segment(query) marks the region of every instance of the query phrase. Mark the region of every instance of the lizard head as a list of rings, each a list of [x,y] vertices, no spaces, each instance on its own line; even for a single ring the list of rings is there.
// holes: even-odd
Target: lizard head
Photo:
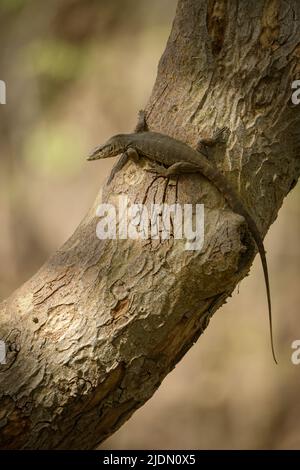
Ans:
[[[101,145],[96,147],[89,155],[87,159],[88,161],[99,159],[107,158],[115,156],[121,153],[126,150],[127,144],[127,138],[126,134],[120,134],[112,137],[106,142]]]

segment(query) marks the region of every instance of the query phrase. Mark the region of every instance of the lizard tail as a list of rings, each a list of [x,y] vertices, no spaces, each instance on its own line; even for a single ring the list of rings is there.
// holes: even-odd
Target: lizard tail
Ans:
[[[229,185],[222,174],[218,174],[218,188],[225,197],[230,206],[233,211],[243,216],[254,239],[260,256],[264,275],[268,306],[268,310],[270,335],[272,355],[276,364],[278,364],[276,357],[273,338],[272,312],[271,303],[270,287],[266,255],[262,239],[260,233],[254,220],[249,213],[244,207],[241,201],[239,201],[239,197]],[[203,174],[214,183],[216,171],[210,167],[202,165]]]

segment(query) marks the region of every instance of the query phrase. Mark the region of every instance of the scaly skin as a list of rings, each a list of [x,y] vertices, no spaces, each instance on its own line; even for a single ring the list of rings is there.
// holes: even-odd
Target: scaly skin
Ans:
[[[167,176],[189,172],[199,172],[209,180],[223,195],[232,210],[239,215],[243,216],[256,243],[261,259],[264,274],[268,304],[271,345],[272,353],[275,363],[277,363],[274,349],[272,319],[271,300],[268,271],[264,246],[260,233],[253,219],[245,208],[238,195],[234,190],[220,171],[212,165],[206,157],[198,151],[193,149],[186,144],[161,133],[140,131],[129,134],[122,134],[114,136],[104,144],[98,147],[89,155],[88,160],[94,160],[112,157],[122,153],[124,154],[121,163],[117,168],[117,172],[123,165],[127,161],[127,157],[136,158],[140,156],[145,157],[157,163],[164,164],[167,168],[161,166],[155,169],[158,173]]]

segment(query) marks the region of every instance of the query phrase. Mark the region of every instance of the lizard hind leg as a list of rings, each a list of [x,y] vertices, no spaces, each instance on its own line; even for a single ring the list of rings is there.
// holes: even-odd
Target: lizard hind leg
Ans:
[[[146,115],[144,110],[140,110],[138,114],[138,121],[134,130],[135,133],[148,132],[149,130],[146,119]]]
[[[131,147],[127,149],[125,153],[127,156],[129,158],[136,163],[138,163],[140,159],[140,157],[138,153],[134,148]]]
[[[198,142],[197,141],[196,149],[197,151],[203,154],[207,157],[209,157],[209,150],[214,147],[218,144],[226,144],[228,140],[230,130],[226,127],[222,127],[224,128],[219,129],[215,132],[211,138],[200,138]]]
[[[166,176],[176,175],[180,174],[189,173],[193,173],[201,171],[201,169],[196,165],[186,162],[177,162],[168,167],[166,171]]]

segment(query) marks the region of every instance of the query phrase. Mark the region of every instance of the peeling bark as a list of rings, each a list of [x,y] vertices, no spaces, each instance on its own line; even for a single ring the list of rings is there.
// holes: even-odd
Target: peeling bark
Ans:
[[[229,210],[222,195],[201,175],[186,175],[174,180],[156,179],[130,161],[97,199],[93,207],[70,239],[35,275],[0,306],[0,336],[8,345],[7,365],[0,365],[0,448],[45,449],[91,449],[114,432],[141,406],[150,398],[165,377],[206,328],[213,313],[218,309],[249,270],[255,254],[255,246],[242,218]],[[194,146],[200,135],[210,137],[215,129],[228,126],[231,132],[226,148],[218,149],[211,157],[239,193],[264,236],[275,219],[285,197],[298,179],[300,166],[300,106],[291,105],[291,82],[300,78],[300,3],[296,0],[237,1],[215,0],[180,0],[167,48],[160,61],[157,79],[146,110],[150,129],[168,134]],[[160,203],[164,197],[167,202],[205,203],[205,246],[201,252],[184,251],[184,241],[171,239],[165,241],[99,240],[96,236],[96,208],[100,201],[116,202],[119,195],[126,195],[131,202]]]

